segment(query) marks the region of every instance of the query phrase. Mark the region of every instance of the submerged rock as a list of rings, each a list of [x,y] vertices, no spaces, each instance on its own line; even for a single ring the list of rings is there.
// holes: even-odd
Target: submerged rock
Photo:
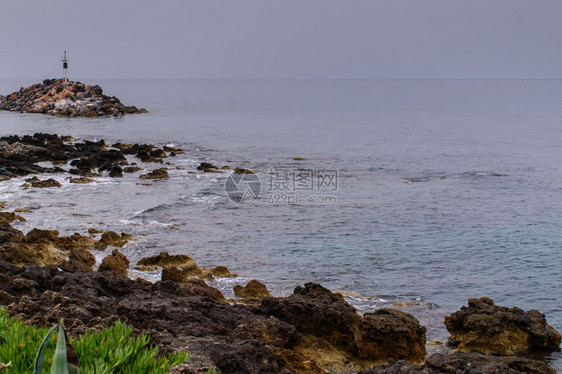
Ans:
[[[516,307],[510,308],[495,305],[490,298],[483,297],[478,299],[469,299],[468,306],[464,306],[458,311],[445,318],[445,324],[450,334],[450,343],[458,346],[459,352],[478,352],[486,354],[507,355],[517,355],[524,354],[534,351],[551,351],[558,350],[561,343],[561,335],[547,323],[544,315],[536,310],[524,311]]]
[[[61,183],[54,179],[50,178],[46,180],[40,180],[36,177],[27,180],[30,184],[31,182],[31,187],[40,188],[57,187],[61,187]]]
[[[201,162],[197,169],[198,170],[205,172],[215,173],[219,173],[221,172],[218,167],[210,163],[206,162]]]
[[[134,106],[125,106],[117,98],[103,95],[103,90],[97,85],[91,86],[78,82],[66,82],[62,79],[48,79],[40,83],[12,93],[5,97],[0,95],[0,110],[47,114],[51,115],[76,117],[120,116],[125,114],[146,113],[145,109],[139,109]]]

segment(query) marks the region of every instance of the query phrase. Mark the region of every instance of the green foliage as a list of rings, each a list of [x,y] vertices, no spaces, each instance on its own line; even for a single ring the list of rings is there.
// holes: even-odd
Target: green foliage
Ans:
[[[34,361],[39,348],[44,336],[48,333],[49,329],[45,328],[37,328],[34,326],[28,326],[17,320],[10,318],[4,309],[0,309],[0,363],[7,363],[11,361],[11,365],[1,371],[2,374],[17,373],[29,373],[33,372]],[[46,366],[51,366],[55,348],[55,341],[49,341],[45,347]]]
[[[113,327],[99,331],[88,331],[76,341],[71,338],[71,342],[80,358],[81,373],[86,374],[111,374],[115,373],[140,374],[146,373],[165,374],[171,366],[184,362],[187,358],[186,353],[175,353],[165,357],[157,357],[158,347],[148,347],[149,337],[145,335],[134,338],[130,337],[133,328],[117,320]]]
[[[165,374],[171,366],[184,362],[187,358],[187,353],[174,353],[167,357],[161,356],[157,358],[158,348],[153,346],[149,346],[149,337],[144,335],[135,338],[130,336],[133,328],[119,321],[113,327],[99,331],[89,331],[76,339],[70,338],[70,344],[75,348],[80,360],[80,372],[84,374],[144,374],[148,373]],[[0,363],[7,363],[11,361],[11,366],[1,370],[1,374],[20,373],[33,373],[34,358],[40,359],[40,347],[44,352],[45,368],[52,367],[51,373],[67,372],[62,367],[62,362],[66,363],[66,345],[64,329],[60,327],[57,342],[58,357],[54,358],[60,362],[61,368],[52,366],[55,352],[55,344],[53,339],[43,338],[54,331],[58,325],[51,329],[41,328],[32,325],[28,326],[8,316],[5,310],[0,308]]]

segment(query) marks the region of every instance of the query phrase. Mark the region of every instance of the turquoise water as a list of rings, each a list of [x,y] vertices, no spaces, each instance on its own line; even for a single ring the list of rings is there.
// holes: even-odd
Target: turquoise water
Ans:
[[[38,131],[129,142],[171,143],[190,150],[174,161],[186,170],[172,170],[171,180],[159,182],[152,187],[138,186],[136,176],[117,180],[106,178],[96,185],[66,186],[56,191],[21,191],[16,180],[0,187],[0,191],[15,205],[38,206],[21,228],[40,226],[74,232],[94,225],[145,235],[123,251],[133,260],[162,251],[188,254],[204,265],[226,265],[243,279],[257,278],[267,283],[277,294],[288,293],[295,285],[314,280],[334,289],[357,292],[373,299],[365,302],[366,309],[381,301],[416,301],[428,307],[427,322],[439,325],[443,314],[459,309],[470,297],[489,296],[502,305],[541,310],[556,329],[562,331],[562,310],[559,287],[562,281],[562,146],[562,81],[240,81],[172,80],[122,81],[99,81],[106,93],[121,98],[124,103],[148,108],[150,114],[113,119],[68,119],[0,112],[1,134],[22,134]],[[294,170],[337,171],[337,191],[309,191],[305,194],[334,197],[337,201],[327,204],[273,204],[267,199],[274,192],[266,189],[269,170]],[[250,204],[234,204],[223,188],[228,174],[212,175],[188,174],[202,161],[255,169],[263,182],[262,197]],[[1,81],[0,92],[7,93],[31,82]],[[70,212],[87,213],[91,216],[72,216]]]

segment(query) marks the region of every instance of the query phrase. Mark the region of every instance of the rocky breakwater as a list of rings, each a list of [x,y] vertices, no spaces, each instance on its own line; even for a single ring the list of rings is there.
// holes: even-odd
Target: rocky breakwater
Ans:
[[[40,83],[29,87],[23,88],[4,97],[0,95],[0,110],[33,113],[40,113],[59,116],[78,117],[119,116],[126,114],[141,113],[147,113],[145,109],[124,105],[118,98],[104,95],[101,87],[97,85],[86,85],[80,82],[66,81],[62,79],[47,79]]]

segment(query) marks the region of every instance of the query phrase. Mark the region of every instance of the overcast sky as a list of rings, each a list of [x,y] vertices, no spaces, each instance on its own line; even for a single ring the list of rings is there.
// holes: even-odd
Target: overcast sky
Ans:
[[[60,58],[66,48],[70,57],[70,74],[73,79],[100,78],[220,78],[562,78],[562,1],[482,0],[226,0],[169,1],[121,0],[50,0],[2,0],[0,12],[0,78],[37,79],[62,75]]]

